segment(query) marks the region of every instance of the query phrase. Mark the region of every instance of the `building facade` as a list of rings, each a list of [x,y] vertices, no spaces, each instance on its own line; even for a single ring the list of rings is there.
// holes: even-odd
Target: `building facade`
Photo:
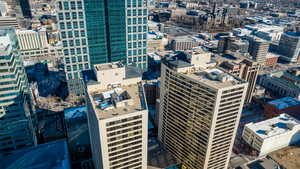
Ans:
[[[259,76],[258,80],[258,84],[264,87],[272,96],[281,97],[293,97],[299,99],[300,99],[300,85],[299,87],[300,77],[299,79],[300,72],[299,68],[293,68],[286,71],[281,71],[269,74],[264,74]]]
[[[245,103],[251,103],[253,95],[254,95],[256,84],[259,72],[260,72],[261,66],[259,63],[254,61],[250,59],[245,59],[247,58],[243,59],[239,60],[241,61],[233,62],[229,62],[227,61],[222,63],[220,66],[227,72],[242,79],[247,81],[249,83],[248,86],[246,95],[245,99]]]
[[[69,88],[72,89],[74,87],[82,86],[80,82],[82,78],[81,71],[84,70],[91,69],[93,65],[97,64],[121,61],[128,64],[133,64],[142,69],[147,69],[147,34],[148,30],[147,23],[147,1],[143,0],[130,0],[126,1],[106,0],[78,0],[74,1],[60,0],[57,3],[57,10],[59,25],[60,36],[62,40],[64,49],[64,61],[67,78],[70,83]]]
[[[265,40],[253,38],[249,42],[249,51],[250,55],[254,58],[255,61],[263,65],[265,64],[265,62],[269,49],[269,42],[265,41]]]
[[[136,168],[147,169],[148,117],[148,112],[146,103],[146,99],[141,81],[141,77],[133,75],[131,72],[129,77],[127,70],[121,63],[110,63],[104,64],[94,65],[94,70],[98,81],[87,85],[87,96],[88,122],[93,160],[96,169],[117,169],[126,168],[131,169]]]
[[[52,45],[48,43],[47,33],[45,29],[40,29],[42,30],[18,30],[16,31],[17,37],[19,43],[22,59],[26,65],[29,64],[34,64],[41,61],[54,62],[54,63],[59,61],[63,55],[62,46],[62,44],[58,43],[59,44]]]
[[[299,56],[300,50],[300,32],[287,32],[283,33],[279,42],[279,48],[278,50],[282,56],[280,57],[286,61],[291,62],[297,62]]]
[[[15,32],[13,28],[1,28],[0,33],[0,40],[1,44],[0,48],[1,56],[0,61],[1,63],[0,98],[0,153],[9,153],[9,152],[23,147],[35,145],[36,141],[34,128],[32,124],[30,109],[28,105],[29,94],[28,87],[28,83],[25,71],[21,61],[17,39]]]
[[[268,118],[272,118],[284,113],[292,116],[298,118],[296,117],[300,117],[300,102],[298,99],[290,97],[284,97],[279,99],[271,101],[264,105],[264,115]]]
[[[227,169],[231,152],[246,92],[247,83],[232,76],[216,68],[209,68],[204,66],[201,59],[195,55],[191,58],[181,55],[170,55],[165,57],[162,62],[160,101],[158,137],[165,147],[169,151],[182,163],[182,166],[190,169]]]

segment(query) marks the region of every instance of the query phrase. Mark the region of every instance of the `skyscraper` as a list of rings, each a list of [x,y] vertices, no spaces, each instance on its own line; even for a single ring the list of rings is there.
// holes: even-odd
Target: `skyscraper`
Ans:
[[[218,68],[210,68],[203,66],[202,59],[196,55],[189,56],[182,54],[169,55],[162,59],[162,64],[159,120],[158,135],[160,140],[167,149],[181,162],[184,167],[191,169],[227,169],[242,108],[246,92],[247,83],[239,79],[224,72]]]
[[[147,169],[147,131],[148,112],[143,87],[141,83],[141,77],[136,75],[131,72],[129,77],[128,69],[119,63],[107,63],[105,64],[94,65],[98,83],[88,84],[87,86],[88,124],[89,128],[93,161],[96,169],[119,169],[123,168],[132,169],[138,168],[143,169]]]
[[[29,109],[28,102],[28,84],[27,79],[24,68],[20,59],[20,56],[18,42],[13,28],[0,28],[0,51],[1,55],[0,60],[1,64],[0,69],[1,70],[0,77],[1,77],[0,84],[0,149],[0,153],[9,153],[9,152],[23,147],[30,146],[34,145],[36,141],[32,123],[31,116]]]
[[[65,70],[67,74],[67,80],[76,82],[69,86],[71,90],[74,87],[81,86],[76,84],[77,79],[82,79],[80,71],[90,69],[93,65],[97,64],[121,61],[128,64],[133,64],[142,69],[147,69],[147,43],[146,39],[148,29],[147,24],[147,1],[145,0],[89,0],[76,0],[72,1],[64,0],[59,0],[57,10],[60,34],[64,47],[64,56]]]

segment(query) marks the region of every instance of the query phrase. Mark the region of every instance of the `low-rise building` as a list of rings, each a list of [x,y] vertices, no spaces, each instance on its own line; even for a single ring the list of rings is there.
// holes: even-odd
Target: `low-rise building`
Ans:
[[[199,44],[196,40],[190,37],[184,36],[179,36],[181,37],[177,37],[172,40],[170,46],[171,44],[171,49],[174,50],[185,50],[192,49],[194,47],[198,46]]]
[[[270,118],[275,117],[283,113],[285,113],[295,117],[298,117],[300,114],[300,101],[294,98],[290,97],[286,97],[279,99],[268,102],[264,107],[264,112],[266,117]]]
[[[260,75],[258,79],[258,84],[262,86],[272,95],[278,97],[286,97],[288,96],[300,99],[300,68],[293,68],[286,71],[281,71],[269,74]]]
[[[262,156],[279,149],[290,145],[300,141],[300,122],[291,116],[287,114],[282,114],[274,118],[263,121],[256,123],[250,123],[245,125],[242,136],[243,140],[248,143],[251,147],[259,152],[259,156]]]
[[[264,66],[267,67],[273,67],[277,64],[279,56],[279,55],[272,53],[268,53],[266,56],[265,62]]]

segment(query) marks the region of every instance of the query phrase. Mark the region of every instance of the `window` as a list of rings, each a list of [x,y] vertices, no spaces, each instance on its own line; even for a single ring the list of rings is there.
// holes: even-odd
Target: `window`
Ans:
[[[133,16],[136,16],[137,15],[137,11],[136,10],[132,10],[133,14]]]
[[[72,31],[68,31],[68,38],[73,38],[73,32]]]
[[[135,42],[133,42],[133,48],[137,48],[137,43]]]
[[[143,31],[146,32],[147,32],[147,26],[143,26]]]
[[[71,71],[71,66],[68,66],[66,67],[67,71]]]
[[[83,70],[83,64],[79,64],[79,70]]]
[[[127,10],[127,16],[132,16],[131,10]]]
[[[83,30],[79,31],[81,32],[81,37],[85,37],[85,31]]]
[[[66,32],[62,31],[64,32],[61,32],[61,38],[64,38],[62,39],[66,38]]]
[[[132,50],[128,50],[128,56],[132,56]]]
[[[142,40],[142,34],[138,34],[138,40]]]
[[[138,26],[138,32],[142,32],[142,26]],[[139,19],[141,19],[140,17]]]
[[[73,24],[73,28],[76,29],[78,28],[78,22],[74,21]]]
[[[70,18],[71,20],[70,13],[66,12],[65,14],[66,20],[70,20]]]
[[[75,55],[75,49],[70,49],[70,53],[71,55]]]
[[[77,13],[76,12],[72,12],[72,19],[77,19]]]
[[[138,16],[142,16],[142,14],[143,10],[139,9],[138,12]]]
[[[69,40],[69,44],[70,46],[74,46],[74,41],[73,40]]]
[[[81,48],[76,48],[76,52],[77,54],[81,54]]]
[[[89,69],[89,67],[88,63],[85,63],[85,69]]]
[[[65,59],[66,64],[70,64],[70,59],[71,58],[67,57]]]
[[[63,53],[64,51],[64,55],[67,55],[65,56],[69,55],[69,53],[68,49],[64,49]]]
[[[62,43],[63,43],[63,47],[67,47],[68,46],[68,42],[65,40],[63,40]]]
[[[82,41],[82,45],[86,45],[86,39],[85,39],[80,40]]]
[[[73,71],[77,71],[77,65],[73,65],[73,67],[72,65]]]
[[[64,10],[69,10],[69,3],[65,1],[63,4],[64,4]]]
[[[72,10],[76,10],[76,5],[74,1],[71,1],[71,8]]]
[[[79,22],[80,28],[84,28],[84,22],[82,21]]]
[[[75,30],[74,32],[74,36],[77,37],[79,37],[79,31]]]
[[[76,63],[76,57],[72,57],[72,63]]]
[[[143,20],[142,22],[142,18],[138,18],[138,24],[142,24]]]
[[[78,1],[77,4],[77,8],[79,9],[83,9],[82,6],[82,2]]]
[[[63,13],[58,13],[58,16],[59,20],[64,20],[64,18]]]
[[[147,17],[144,17],[143,19],[143,23],[146,24],[147,24]]]
[[[87,48],[85,47],[83,48],[82,49],[84,54],[88,53],[87,52]]]
[[[78,62],[82,62],[82,56],[79,55],[77,58],[78,60]]]
[[[133,32],[136,32],[137,30],[138,29],[134,26],[133,28]]]
[[[87,62],[88,60],[88,56],[86,55],[84,55],[84,61]]]
[[[67,29],[72,29],[72,25],[71,22],[67,22]]]
[[[83,19],[83,13],[82,12],[78,12],[79,18],[79,19]]]
[[[59,23],[60,29],[63,29],[61,30],[65,29],[65,24],[62,22]]]
[[[80,41],[81,40],[77,39],[75,41],[76,46],[80,46]]]
[[[72,79],[72,73],[68,73],[68,79]],[[70,68],[71,70],[71,67]]]
[[[128,28],[128,33],[132,33],[132,27],[130,25]]]

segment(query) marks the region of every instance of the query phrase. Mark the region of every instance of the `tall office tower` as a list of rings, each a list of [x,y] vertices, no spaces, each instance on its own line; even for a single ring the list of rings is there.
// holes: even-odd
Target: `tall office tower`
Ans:
[[[13,28],[0,28],[0,51],[1,55],[0,60],[1,77],[0,84],[0,147],[0,153],[8,153],[13,150],[28,146],[34,145],[36,141],[29,109],[28,102],[28,84],[27,79],[24,68],[20,60],[20,56],[18,44],[17,40],[16,35]]]
[[[147,169],[147,141],[148,113],[143,86],[141,83],[141,77],[128,67],[125,68],[122,64],[114,62],[115,63],[110,63],[94,65],[94,71],[96,75],[98,83],[87,84],[87,92],[88,122],[93,160],[96,169],[122,169],[120,168],[133,169],[138,168],[143,169]]]
[[[160,100],[160,111],[158,134],[160,140],[167,149],[182,163],[183,167],[191,169],[227,169],[231,152],[233,145],[247,88],[247,83],[235,77],[228,74],[217,68],[208,68],[201,65],[202,60],[201,55],[195,55],[189,56],[181,54],[177,55],[170,55],[162,59],[162,64]]]
[[[279,44],[278,51],[282,56],[281,57],[281,58],[288,62],[297,62],[300,52],[300,32],[286,32],[282,34]]]
[[[222,63],[221,64],[220,66],[227,72],[244,80],[248,82],[248,86],[245,98],[245,103],[251,103],[255,90],[257,78],[260,70],[261,68],[261,64],[251,59],[245,58],[240,58],[240,59],[233,61],[226,61]]]
[[[78,82],[80,78],[80,72],[83,70],[90,69],[93,65],[97,64],[121,61],[130,64],[134,63],[138,67],[142,69],[147,69],[147,11],[147,0],[130,0],[126,1],[112,0],[76,0],[72,1],[66,0],[58,0],[57,10],[60,34],[64,47],[64,55],[65,69],[69,82]],[[69,86],[72,92],[72,86],[80,86],[75,84],[76,85]]]
[[[269,49],[270,43],[266,41],[261,39],[257,39],[253,38],[254,39],[250,39],[249,44],[249,52],[250,54],[257,62],[262,64],[263,66],[265,63],[266,57]]]

